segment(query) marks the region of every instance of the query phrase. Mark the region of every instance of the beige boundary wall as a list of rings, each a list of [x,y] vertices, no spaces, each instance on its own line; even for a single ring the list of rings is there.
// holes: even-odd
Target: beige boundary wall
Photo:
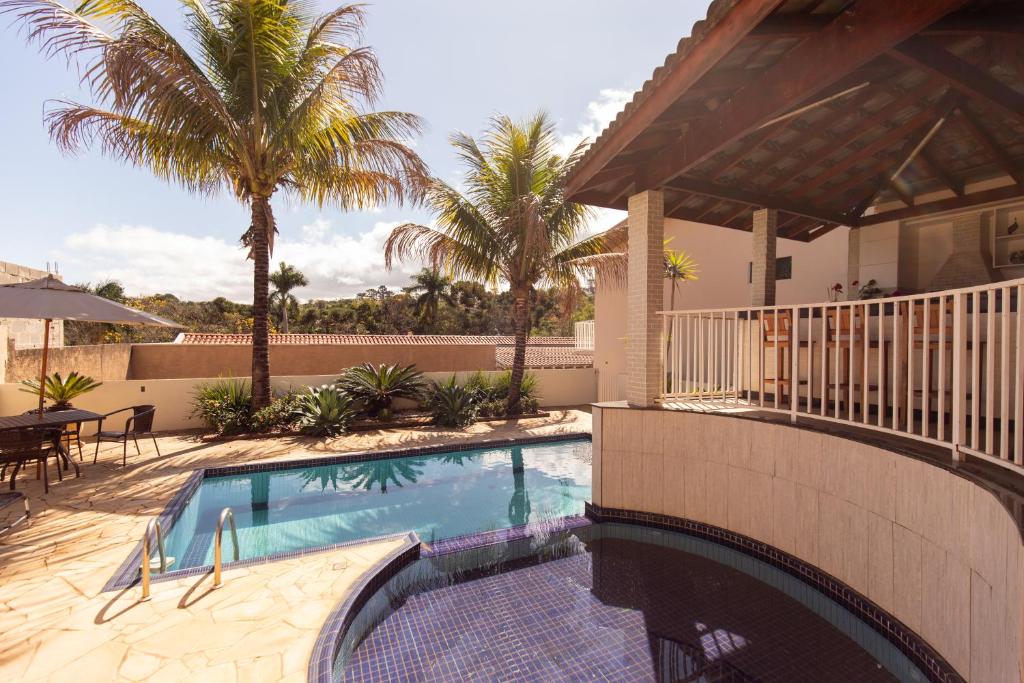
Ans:
[[[65,376],[73,370],[98,380],[122,380],[126,378],[133,345],[127,344],[101,344],[99,345],[79,345],[50,349],[48,356],[48,373],[58,372]],[[15,351],[8,359],[6,369],[6,383],[14,383],[26,379],[38,379],[41,365],[42,349],[21,349]]]
[[[106,413],[133,405],[150,404],[157,406],[155,428],[160,431],[200,428],[202,424],[191,417],[191,401],[197,385],[216,380],[206,379],[162,379],[158,380],[127,380],[104,382],[101,387],[75,401],[76,407],[100,413]],[[581,405],[593,402],[596,397],[596,376],[592,368],[580,369],[541,369],[528,371],[537,376],[542,407]],[[33,395],[20,391],[20,384],[1,384],[0,389],[0,415],[13,415],[29,410],[36,404]],[[298,390],[335,381],[337,374],[326,375],[273,377],[274,391]],[[431,380],[447,379],[452,373],[426,373]],[[85,425],[84,431],[87,435],[94,429],[94,425]],[[461,372],[454,374],[463,379],[471,373]]]
[[[270,346],[270,363],[273,374],[284,376],[304,376],[322,373],[326,370],[334,373],[364,362],[399,364],[415,364],[422,372],[494,369],[496,365],[494,344],[373,344],[361,345],[337,344],[303,345],[283,344]],[[250,345],[169,344],[138,344],[133,346],[127,379],[166,379],[229,376],[246,376],[251,372],[252,350]]]
[[[875,602],[925,639],[968,680],[977,683],[1024,681],[1024,550],[1015,520],[993,493],[970,480],[933,465],[866,444],[818,432],[748,419],[677,411],[631,409],[622,404],[595,406],[593,502],[600,506],[671,515],[726,528],[767,543],[825,570]]]

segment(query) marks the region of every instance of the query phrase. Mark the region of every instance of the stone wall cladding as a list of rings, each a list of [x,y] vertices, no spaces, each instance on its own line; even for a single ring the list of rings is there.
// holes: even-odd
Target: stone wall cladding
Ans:
[[[630,197],[628,201],[628,269],[626,366],[627,370],[627,400],[634,406],[652,406],[660,390],[661,319],[657,312],[663,310],[664,286],[663,244],[664,236],[664,197],[661,191],[646,191]]]
[[[777,209],[759,209],[753,213],[752,241],[751,306],[775,306],[776,297]]]

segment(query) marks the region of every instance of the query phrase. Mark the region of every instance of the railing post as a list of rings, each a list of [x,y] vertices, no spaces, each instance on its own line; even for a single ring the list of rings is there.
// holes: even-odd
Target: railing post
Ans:
[[[147,601],[151,599],[150,590],[150,533],[153,526],[152,520],[147,526],[143,539],[142,547],[141,566],[140,565],[142,592],[141,601]]]
[[[222,544],[223,528],[226,520],[229,523],[232,535],[233,551],[234,561],[239,561],[239,550],[236,526],[231,508],[224,508],[220,514],[215,534],[214,544],[214,589],[220,588],[223,584],[222,579]]]
[[[952,456],[955,461],[964,459],[959,447],[966,444],[966,413],[967,351],[966,347],[967,329],[966,298],[962,292],[953,293],[953,353],[952,363],[953,379],[951,408],[952,416],[952,433],[951,444]],[[975,310],[973,314],[977,316],[979,311]]]
[[[794,425],[797,421],[799,398],[799,363],[800,349],[799,320],[799,308],[794,306],[791,310],[791,327],[789,331],[791,363],[789,395],[790,405],[790,420]],[[778,340],[778,329],[776,333]]]

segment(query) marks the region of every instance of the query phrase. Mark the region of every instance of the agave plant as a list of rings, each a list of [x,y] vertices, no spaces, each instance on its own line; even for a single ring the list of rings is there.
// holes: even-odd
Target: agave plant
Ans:
[[[335,385],[323,385],[318,388],[310,388],[307,393],[302,394],[298,403],[296,423],[302,432],[310,435],[332,437],[346,432],[355,416],[352,399]]]
[[[216,381],[200,385],[193,396],[192,416],[197,417],[222,436],[248,432],[252,429],[251,386],[248,381],[232,379],[221,379]]]
[[[73,371],[64,379],[58,371],[45,378],[44,398],[52,402],[49,410],[65,410],[72,407],[72,400],[101,386],[102,382],[97,381],[92,378]],[[38,395],[40,390],[40,384],[38,380],[24,380],[21,391]]]
[[[460,386],[456,382],[453,374],[448,380],[435,384],[429,403],[433,424],[448,427],[462,427],[472,423],[478,413],[478,403],[476,395],[472,389]]]
[[[392,404],[395,399],[402,398],[418,401],[422,398],[428,387],[427,381],[414,365],[405,366],[365,363],[345,371],[338,379],[337,385],[353,398],[361,403],[366,414],[372,417],[389,418],[391,412]]]

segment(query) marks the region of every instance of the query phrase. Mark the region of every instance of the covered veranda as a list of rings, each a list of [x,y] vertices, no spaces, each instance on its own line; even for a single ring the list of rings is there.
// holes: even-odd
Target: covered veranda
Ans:
[[[954,233],[967,243],[982,241],[982,209],[1024,196],[1024,10],[1018,2],[971,0],[896,3],[884,0],[720,0],[607,128],[575,168],[568,191],[573,201],[629,211],[627,399],[631,406],[693,406],[765,410],[800,419],[855,425],[948,448],[958,460],[970,454],[1016,469],[1024,466],[1024,336],[1019,308],[1024,280],[971,282],[969,273],[959,273],[960,281],[923,293],[865,301],[775,306],[776,240],[813,241],[843,225],[854,229],[936,215],[952,215]],[[747,307],[702,311],[664,311],[662,272],[664,219],[683,219],[751,232],[751,296]]]

